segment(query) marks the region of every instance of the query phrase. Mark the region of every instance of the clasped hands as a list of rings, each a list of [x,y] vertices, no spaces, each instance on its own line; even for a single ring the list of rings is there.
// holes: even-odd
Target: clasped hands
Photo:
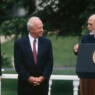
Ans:
[[[37,77],[31,76],[28,78],[28,82],[33,84],[33,86],[37,86],[41,84],[44,80],[45,78],[42,76]]]

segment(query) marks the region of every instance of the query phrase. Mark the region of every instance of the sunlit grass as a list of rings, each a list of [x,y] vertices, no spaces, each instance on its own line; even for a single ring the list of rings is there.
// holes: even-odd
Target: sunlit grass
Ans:
[[[73,37],[74,36],[70,36],[60,37],[56,38],[56,36],[50,36],[49,38],[51,39],[53,47],[54,61],[54,66],[58,67],[71,66],[75,66],[76,62],[76,57],[73,52],[73,47],[77,42],[78,44],[79,38],[77,36]]]
[[[69,36],[57,37],[54,35],[50,36],[47,37],[51,40],[53,48],[54,62],[54,67],[62,67],[71,66],[75,66],[76,64],[76,57],[73,52],[73,46],[77,43],[79,42],[79,37],[77,36]],[[1,49],[2,53],[3,53],[7,56],[10,61],[9,65],[12,61],[13,54],[14,44],[14,40],[12,40],[14,39],[10,40],[6,42],[1,45]],[[6,67],[5,65],[4,67]]]

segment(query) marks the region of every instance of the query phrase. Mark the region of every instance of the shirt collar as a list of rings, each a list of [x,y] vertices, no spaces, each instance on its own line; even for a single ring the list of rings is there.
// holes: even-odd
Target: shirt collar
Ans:
[[[28,35],[30,40],[33,41],[35,38],[30,35],[30,32]],[[38,38],[36,38],[37,43],[38,42]]]
[[[94,31],[92,31],[88,34],[92,35],[95,35],[95,29]]]

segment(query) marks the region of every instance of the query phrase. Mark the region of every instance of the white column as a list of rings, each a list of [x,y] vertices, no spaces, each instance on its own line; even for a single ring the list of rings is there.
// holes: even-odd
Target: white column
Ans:
[[[49,88],[48,95],[51,95],[51,89],[52,83],[52,79],[50,79],[49,82]]]
[[[73,80],[73,95],[78,95],[78,90],[79,84],[79,80]]]

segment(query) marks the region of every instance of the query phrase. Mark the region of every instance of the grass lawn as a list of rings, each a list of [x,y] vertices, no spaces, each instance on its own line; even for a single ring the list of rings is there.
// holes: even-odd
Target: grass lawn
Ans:
[[[73,37],[74,36],[70,36],[58,37],[56,39],[56,36],[48,36],[48,37],[52,42],[53,49],[54,61],[54,67],[60,67],[71,66],[75,66],[76,62],[76,57],[73,52],[73,48],[74,44],[76,44],[78,41],[79,40],[77,36]],[[13,57],[13,52],[14,46],[13,48],[14,42],[14,40],[9,40],[9,41],[2,44],[1,45],[1,49],[2,53],[6,55],[8,57],[9,63],[6,65],[2,65],[5,67],[12,66],[9,64],[13,62],[11,62]]]
[[[56,39],[56,36],[48,36],[49,39],[51,39],[53,48],[54,62],[54,67],[75,67],[76,63],[76,57],[73,52],[73,48],[74,44],[77,44],[75,43],[79,42],[79,38],[76,36],[72,37],[74,36],[70,36],[58,37]],[[52,89],[51,91],[51,95],[73,95],[73,88],[72,81],[53,81]],[[3,79],[2,82],[2,95],[18,95],[16,94],[17,90],[16,90],[17,88],[17,80],[15,80]],[[3,53],[7,56],[9,61],[11,61],[7,64],[3,64],[3,67],[11,67],[12,65],[10,64],[13,56],[13,48],[14,40],[10,40],[2,44],[1,45],[1,49],[2,53]],[[69,75],[76,74],[75,71],[76,70],[53,70],[53,74],[64,74],[62,75],[66,74],[64,75],[68,74]],[[7,70],[2,73],[17,73],[14,71],[10,71],[12,70],[8,71]]]
[[[10,40],[2,44],[1,45],[1,54],[4,54],[4,62],[3,60],[2,64],[3,62],[2,67],[12,67],[12,63],[11,65],[13,56],[13,52],[14,46],[13,48],[14,44],[14,40],[12,40],[14,39]]]
[[[72,81],[53,81],[51,92],[51,95],[73,95],[73,86]],[[2,82],[2,95],[17,95],[17,80],[13,79],[14,80],[10,79],[12,80],[6,79],[8,80],[3,79]]]
[[[72,81],[65,81],[59,80],[61,81],[56,80],[58,81],[53,81],[51,93],[51,95],[73,95],[73,86]]]
[[[60,37],[56,38],[56,36],[49,36],[50,40],[51,39],[53,47],[54,62],[54,66],[57,67],[73,66],[75,66],[76,62],[76,57],[73,52],[73,47],[78,41],[79,40],[77,36],[73,37],[75,36],[68,36]]]
[[[1,89],[2,91],[1,95],[18,95],[16,94],[17,92],[17,80],[13,79],[15,80],[10,79],[12,80],[7,79],[3,79],[1,83],[2,87]]]

